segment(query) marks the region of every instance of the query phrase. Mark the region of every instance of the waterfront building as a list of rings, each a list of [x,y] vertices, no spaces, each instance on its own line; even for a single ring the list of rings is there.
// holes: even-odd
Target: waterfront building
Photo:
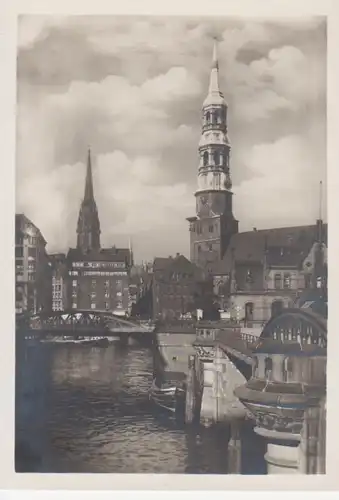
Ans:
[[[200,289],[199,284],[204,280],[204,274],[201,269],[187,259],[182,255],[178,254],[174,257],[162,258],[155,258],[153,265],[152,293],[153,297],[153,319],[158,320],[167,320],[182,319],[186,317],[190,317],[196,308],[196,296]]]
[[[26,311],[34,313],[45,310],[50,311],[52,306],[51,279],[51,269],[46,249],[46,241],[38,227],[29,219],[23,214],[16,214],[15,219],[15,272],[16,294],[16,312],[21,313]]]
[[[220,309],[228,311],[232,320],[251,326],[257,324],[259,328],[273,315],[294,302],[301,291],[310,287],[314,278],[321,287],[326,271],[327,225],[319,218],[315,225],[266,229],[238,232],[238,223],[233,214],[230,169],[230,143],[227,132],[227,104],[219,86],[219,68],[215,43],[208,94],[203,104],[202,115],[202,133],[199,145],[198,189],[195,194],[196,200],[196,216],[188,218],[190,235],[190,249],[191,261],[200,267],[212,277],[214,284],[214,292],[218,297]]]
[[[68,292],[69,284],[68,286],[69,279],[66,255],[62,253],[56,254],[50,254],[49,257],[51,263],[52,275],[52,311],[62,311],[68,309],[69,305],[69,301]]]
[[[67,256],[69,279],[69,292],[71,309],[82,309],[106,310],[120,314],[128,314],[130,305],[129,288],[129,274],[132,263],[132,254],[130,248],[101,248],[100,241],[100,225],[97,207],[94,196],[91,158],[91,154],[89,150],[88,155],[84,197],[80,208],[77,229],[77,247],[69,249]]]

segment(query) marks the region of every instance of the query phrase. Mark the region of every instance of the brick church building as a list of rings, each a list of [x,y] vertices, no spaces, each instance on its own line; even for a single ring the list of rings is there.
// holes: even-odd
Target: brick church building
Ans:
[[[202,131],[199,147],[198,188],[195,194],[196,200],[196,215],[188,218],[190,235],[190,259],[213,278],[215,293],[218,297],[221,308],[229,311],[232,319],[249,325],[265,322],[282,308],[293,305],[304,289],[317,287],[327,290],[327,225],[319,218],[314,225],[256,230],[240,233],[237,219],[233,216],[232,197],[232,186],[230,170],[230,143],[227,132],[227,104],[219,86],[219,67],[215,43],[208,93],[202,107]]]
[[[125,314],[129,312],[130,301],[129,294],[129,275],[133,260],[131,250],[126,248],[102,248],[100,242],[100,225],[97,207],[94,196],[91,158],[91,154],[89,150],[88,155],[84,197],[80,208],[77,227],[77,247],[69,249],[67,256],[67,261],[69,276],[69,287],[68,294],[71,308],[78,309],[108,310],[120,314]]]

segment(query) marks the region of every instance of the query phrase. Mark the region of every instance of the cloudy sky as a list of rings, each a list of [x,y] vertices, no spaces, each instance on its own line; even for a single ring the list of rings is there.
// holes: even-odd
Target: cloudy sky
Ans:
[[[24,212],[41,230],[48,242],[48,251],[65,251],[76,242],[76,222],[84,189],[85,167],[88,144],[92,149],[94,186],[101,224],[103,246],[126,245],[131,236],[137,261],[181,252],[189,256],[189,235],[186,217],[194,215],[198,160],[197,147],[201,130],[201,106],[207,91],[214,35],[219,39],[219,60],[221,87],[229,106],[229,135],[232,146],[231,171],[234,189],[234,214],[239,221],[241,230],[313,223],[318,215],[319,181],[326,180],[326,27],[324,19],[278,20],[190,18],[64,17],[22,16],[19,21],[18,37],[17,180],[17,211]]]

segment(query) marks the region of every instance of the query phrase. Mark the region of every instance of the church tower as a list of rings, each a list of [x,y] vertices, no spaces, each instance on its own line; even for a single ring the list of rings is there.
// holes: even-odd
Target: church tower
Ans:
[[[91,154],[89,149],[88,153],[87,168],[84,198],[80,208],[77,227],[77,248],[84,253],[88,253],[92,250],[100,250],[100,226],[97,208],[94,198],[92,173],[91,158]]]
[[[208,271],[212,262],[222,259],[232,235],[238,232],[238,223],[233,216],[232,207],[232,184],[230,174],[230,145],[227,133],[227,105],[219,86],[219,67],[217,55],[217,46],[215,41],[213,52],[213,56],[208,94],[203,104],[202,113],[202,133],[199,145],[198,189],[195,194],[196,200],[196,216],[188,218],[190,225],[190,255],[191,261]]]

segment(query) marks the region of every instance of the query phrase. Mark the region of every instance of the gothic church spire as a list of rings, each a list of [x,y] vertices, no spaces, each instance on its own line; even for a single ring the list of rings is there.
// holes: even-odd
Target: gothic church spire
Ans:
[[[77,248],[84,253],[88,253],[92,250],[100,250],[100,225],[96,203],[94,198],[93,181],[92,172],[91,155],[90,148],[88,151],[86,176],[84,197],[80,208],[77,227]]]

